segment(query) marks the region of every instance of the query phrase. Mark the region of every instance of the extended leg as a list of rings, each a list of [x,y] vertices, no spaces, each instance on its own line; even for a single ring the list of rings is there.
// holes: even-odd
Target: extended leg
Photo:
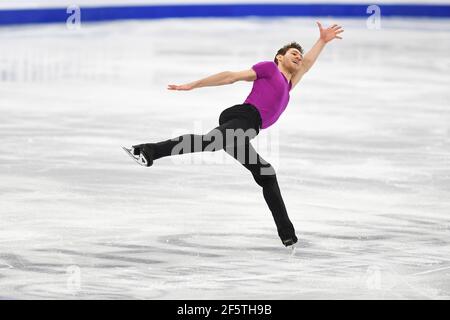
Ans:
[[[227,145],[232,144],[236,145],[243,144],[250,139],[257,135],[256,131],[252,127],[250,123],[246,119],[240,118],[235,118],[227,121],[215,128],[205,135],[187,134],[167,140],[156,143],[149,143],[134,146],[135,153],[138,154],[143,150],[147,153],[148,157],[153,160],[168,156],[182,154],[197,152],[222,150]]]

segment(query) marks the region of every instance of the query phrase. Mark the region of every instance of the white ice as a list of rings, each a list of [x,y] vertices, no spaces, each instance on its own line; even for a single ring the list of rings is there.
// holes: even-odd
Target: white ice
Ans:
[[[167,91],[166,84],[187,82],[223,70],[244,70],[259,61],[272,59],[278,47],[294,39],[309,49],[318,35],[313,19],[198,20],[194,19],[83,24],[79,31],[55,25],[0,28],[0,299],[58,298],[93,299],[105,298],[122,299],[327,299],[441,299],[450,297],[450,57],[450,21],[382,19],[381,29],[368,29],[365,20],[337,20],[345,27],[344,40],[329,44],[316,65],[291,94],[290,104],[278,122],[253,140],[258,151],[275,167],[286,205],[300,240],[295,254],[282,246],[260,188],[249,172],[223,152],[179,156],[157,160],[152,168],[141,167],[128,158],[119,146],[168,139],[182,133],[204,133],[215,127],[222,109],[243,102],[251,87],[250,82],[188,92]]]

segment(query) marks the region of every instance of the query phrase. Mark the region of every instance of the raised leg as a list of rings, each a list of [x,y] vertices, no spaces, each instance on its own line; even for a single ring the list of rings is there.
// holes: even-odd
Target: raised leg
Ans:
[[[152,153],[152,160],[158,159],[164,157],[175,155],[197,152],[222,150],[225,146],[230,145],[235,146],[245,144],[245,142],[257,135],[257,132],[247,120],[243,118],[234,118],[223,123],[206,134],[202,135],[191,134],[187,134],[167,140],[156,143],[148,143],[134,146],[136,153],[140,153],[140,148],[144,148],[151,149]]]

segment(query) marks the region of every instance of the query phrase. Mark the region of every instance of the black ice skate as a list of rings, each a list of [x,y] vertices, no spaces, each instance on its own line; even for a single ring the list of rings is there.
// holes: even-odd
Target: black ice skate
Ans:
[[[143,144],[141,145],[137,145],[133,146],[130,148],[122,147],[127,154],[134,160],[139,164],[143,166],[149,167],[153,164],[154,152],[153,148],[152,148],[151,144]]]
[[[283,244],[287,247],[292,246],[297,243],[298,240],[296,236],[293,237],[288,239],[282,240]]]

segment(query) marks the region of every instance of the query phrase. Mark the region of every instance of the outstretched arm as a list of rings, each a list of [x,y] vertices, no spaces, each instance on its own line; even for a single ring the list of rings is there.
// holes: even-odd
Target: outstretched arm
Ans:
[[[172,90],[184,90],[182,91],[191,90],[197,88],[209,86],[218,86],[222,85],[231,84],[237,81],[252,81],[256,80],[256,72],[252,69],[236,72],[227,71],[216,74],[196,81],[181,85],[168,85],[167,89]]]
[[[313,65],[326,44],[334,39],[343,39],[338,35],[344,31],[341,26],[339,26],[336,24],[328,28],[324,29],[319,21],[317,24],[321,35],[314,45],[305,55],[302,61],[302,65],[300,70],[295,74],[293,76],[291,80],[293,88],[297,84],[305,73],[310,70]]]

